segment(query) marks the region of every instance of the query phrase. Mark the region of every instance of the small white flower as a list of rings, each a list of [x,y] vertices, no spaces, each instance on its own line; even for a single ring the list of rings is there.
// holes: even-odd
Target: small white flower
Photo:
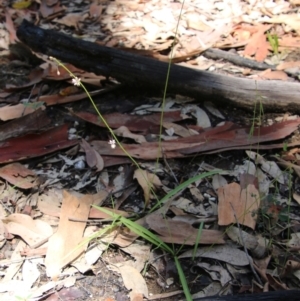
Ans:
[[[108,143],[112,146],[111,147],[112,149],[116,148],[116,142],[113,138],[111,141],[110,139]]]
[[[80,86],[81,82],[81,79],[77,77],[73,77],[75,78],[72,78],[72,81],[73,85],[78,86]]]

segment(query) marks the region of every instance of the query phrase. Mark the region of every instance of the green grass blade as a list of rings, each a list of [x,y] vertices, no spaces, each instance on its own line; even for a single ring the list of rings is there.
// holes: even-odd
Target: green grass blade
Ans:
[[[112,212],[104,208],[96,206],[92,206],[103,212],[109,215],[114,219],[118,218],[119,221],[132,231],[138,235],[144,238],[151,243],[171,254],[174,254],[173,250],[166,244],[157,236],[150,231],[144,227],[126,218]]]
[[[214,170],[212,171],[203,173],[192,178],[191,178],[177,186],[176,188],[172,190],[161,199],[150,211],[151,212],[155,211],[155,209],[175,195],[182,190],[183,190],[191,184],[195,182],[204,178],[209,177],[213,175],[217,174],[221,172],[221,170]]]
[[[187,282],[186,278],[183,271],[180,263],[177,257],[178,256],[174,256],[175,263],[179,276],[180,281],[183,288],[184,293],[185,295],[186,301],[193,301],[189,288]]]
[[[204,224],[203,220],[200,224],[199,229],[197,233],[197,235],[194,248],[193,253],[192,259],[194,262],[196,254],[198,248],[199,242],[201,237]]]

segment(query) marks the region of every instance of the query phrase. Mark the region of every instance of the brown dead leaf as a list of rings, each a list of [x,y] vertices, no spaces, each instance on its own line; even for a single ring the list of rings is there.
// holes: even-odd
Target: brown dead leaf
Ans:
[[[265,32],[271,28],[273,26],[260,25],[258,26],[257,27],[257,32],[254,33],[249,40],[248,43],[245,48],[244,53],[245,56],[251,56],[255,55],[255,59],[259,62],[262,62],[266,58],[268,54],[269,42],[268,42],[266,37]]]
[[[227,122],[222,126],[207,130],[206,132],[187,138],[182,139],[179,141],[188,141],[192,142],[192,138],[198,141],[198,146],[191,146],[179,151],[183,154],[191,154],[197,152],[207,152],[213,149],[246,149],[258,143],[263,147],[265,147],[260,142],[272,141],[282,139],[289,135],[297,129],[300,122],[300,118],[295,119],[274,124],[270,126],[259,127],[255,128],[253,133],[250,133],[250,128],[237,128],[237,126]],[[237,148],[233,148],[234,145]]]
[[[268,266],[269,266],[270,261],[272,257],[271,255],[270,255],[263,259],[254,259],[255,268],[258,272],[259,274],[266,283],[268,280],[266,275]]]
[[[275,71],[272,71],[271,69],[267,69],[263,71],[256,74],[256,76],[263,79],[274,80],[286,80],[288,79],[288,75],[283,71],[278,71],[280,70]]]
[[[51,16],[53,18],[54,16],[59,14],[63,12],[65,9],[66,8],[62,7],[60,1],[56,0],[50,0],[52,1],[46,0],[41,0],[40,9],[39,9],[42,16],[45,19]]]
[[[195,132],[194,132],[182,126],[175,123],[168,122],[164,122],[162,126],[168,130],[171,129],[173,129],[175,134],[181,137],[188,137],[197,133]]]
[[[300,67],[300,61],[290,61],[288,62],[283,62],[277,65],[276,68],[278,70],[283,70],[291,68]]]
[[[194,253],[193,249],[187,251],[180,255],[179,258],[200,257],[209,258],[211,259],[223,261],[237,266],[245,266],[249,264],[249,260],[247,257],[246,253],[238,248],[232,244],[231,245],[225,244],[223,245],[216,245],[207,247],[203,247],[196,249],[198,250]]]
[[[134,134],[131,132],[129,130],[126,126],[122,126],[115,130],[114,131],[114,132],[117,136],[124,137],[132,139],[138,143],[143,143],[147,141],[143,135]]]
[[[64,96],[68,96],[79,93],[80,92],[81,92],[80,88],[75,86],[69,86],[59,91],[59,95]]]
[[[293,193],[293,198],[299,205],[300,203],[300,195],[296,193]]]
[[[281,279],[274,276],[268,273],[266,273],[266,276],[270,286],[275,290],[288,290],[288,288],[286,284],[282,282],[281,283]]]
[[[238,220],[239,223],[247,226],[253,229],[255,228],[257,211],[259,207],[260,200],[259,199],[259,193],[257,189],[253,184],[248,184],[243,190],[240,185],[236,183],[231,183],[218,189],[218,196],[219,200],[218,211],[218,215],[219,219],[218,224],[223,225],[235,224]]]
[[[142,188],[144,192],[145,208],[146,208],[149,202],[151,194],[151,190],[162,186],[162,184],[160,180],[155,174],[151,173],[150,173],[146,170],[136,169],[134,173],[134,177],[132,178],[137,179],[137,180],[139,184]]]
[[[118,128],[122,126],[126,126],[130,131],[137,132],[143,132],[150,133],[148,132],[158,133],[160,122],[161,124],[161,114],[157,113],[149,115],[139,116],[127,114],[115,113],[110,114],[106,114],[103,116],[104,118],[111,128]],[[85,112],[78,112],[76,113],[72,113],[76,116],[86,121],[97,125],[102,127],[106,127],[104,123],[100,120],[98,115]],[[174,122],[182,120],[181,111],[180,110],[176,111],[164,112],[164,121],[169,122]]]
[[[244,26],[238,25],[233,29],[233,33],[232,33],[235,39],[235,41],[236,43],[241,42],[246,42],[250,39],[251,35],[255,32],[250,32],[254,30],[251,28],[252,30],[250,30],[250,27],[249,26],[245,28]]]
[[[74,27],[77,31],[79,29],[78,26],[78,22],[81,21],[83,15],[80,11],[80,13],[69,13],[62,18],[57,20],[56,21],[56,22],[70,27]]]
[[[199,16],[199,13],[190,11],[184,14],[183,17],[186,20],[187,24],[187,28],[191,28],[194,29],[201,31],[211,31],[212,29],[210,26],[203,21],[201,20],[201,16]]]
[[[67,103],[81,100],[87,97],[85,92],[81,92],[83,93],[74,94],[66,96],[61,96],[60,94],[50,95],[44,95],[40,97],[39,96],[39,101],[42,102],[46,103],[49,106]],[[98,95],[104,92],[106,90],[102,89],[98,89],[90,92],[88,93],[92,96]]]
[[[9,40],[11,44],[15,43],[15,42],[19,41],[16,35],[16,31],[15,29],[14,22],[12,20],[11,16],[8,9],[7,11],[6,9],[5,14],[6,21],[5,24],[6,30],[8,30],[9,34]]]
[[[13,106],[5,106],[0,108],[0,119],[3,121],[11,120],[12,119],[19,118],[23,116],[27,115],[36,111],[36,108],[33,107],[35,106],[25,105],[21,103]],[[41,110],[45,110],[45,106],[41,105]]]
[[[38,203],[38,209],[45,215],[53,217],[60,217],[61,205],[63,197],[61,190],[53,190],[55,189],[45,192],[39,196]],[[93,204],[100,206],[104,202],[107,197],[108,193],[102,190],[90,197],[93,198]],[[95,208],[91,208],[89,215],[89,218],[109,218],[109,216],[100,211]],[[123,215],[124,211],[112,211],[118,214]],[[125,217],[130,215],[126,213]],[[116,210],[114,209],[107,209],[108,210]],[[57,224],[55,221],[55,225]]]
[[[0,168],[0,177],[4,179],[13,185],[17,187],[19,187],[23,189],[27,189],[32,188],[38,185],[38,179],[35,173],[32,171],[28,169],[23,165],[19,163],[13,163],[4,166]]]
[[[84,244],[80,245],[86,224],[85,222],[80,222],[70,221],[69,218],[73,218],[82,221],[87,220],[90,209],[90,205],[94,202],[93,197],[88,195],[77,197],[64,190],[63,196],[64,196],[61,209],[60,220],[57,231],[49,240],[49,244],[45,261],[46,268],[48,276],[56,280],[60,272],[63,267],[78,257],[83,251],[85,246]]]
[[[94,2],[90,5],[89,11],[89,15],[90,13],[91,18],[96,19],[98,19],[100,16],[104,8],[100,3],[99,5]]]
[[[165,141],[160,144],[156,142],[148,142],[140,145],[132,144],[121,144],[132,157],[140,159],[151,160],[164,157],[163,155],[169,158],[181,158],[188,154],[203,152],[207,153],[213,153],[237,149],[239,150],[252,148],[259,144],[259,149],[273,149],[300,145],[299,141],[285,145],[283,142],[265,145],[262,142],[281,139],[287,136],[297,129],[296,125],[300,123],[300,119],[298,119],[293,122],[291,121],[279,123],[268,127],[260,127],[250,134],[250,129],[233,129],[226,133],[214,134],[213,135],[214,129],[211,129],[205,133],[184,138],[179,138],[175,140]],[[92,141],[91,144],[102,156],[125,156],[124,151],[117,147],[113,150],[107,142],[108,141]],[[161,148],[164,152],[160,151]]]
[[[142,301],[144,297],[148,298],[148,288],[145,280],[138,270],[130,266],[125,264],[121,264],[121,265],[117,267],[121,275],[124,282],[125,287],[129,290],[131,291],[130,296],[131,300],[134,301],[138,301],[138,300]]]
[[[54,62],[48,59],[48,61],[46,58],[46,62],[40,66],[44,71],[43,79],[48,79],[58,81],[69,79],[73,78],[72,77],[68,71],[61,66],[57,66]],[[81,78],[86,72],[84,70],[77,68],[71,64],[67,63],[63,65],[73,74]]]
[[[170,219],[165,219],[159,214],[152,214],[146,217],[146,222],[150,228],[159,234],[163,242],[170,243],[174,243],[184,245],[193,245],[196,243],[199,230],[193,227],[188,223],[181,221],[177,221]],[[223,239],[224,234],[220,231],[214,230],[202,230],[199,243],[202,244],[222,244],[226,242]]]
[[[29,134],[24,136],[11,139],[6,141],[0,148],[0,163],[10,162],[15,160],[19,160],[27,158],[31,158],[37,156],[42,156],[42,155],[54,152],[60,149],[66,148],[77,144],[79,142],[76,140],[68,140],[68,125],[64,125],[59,127],[51,129],[41,134]],[[28,145],[28,141],[30,141],[30,148],[23,146]]]
[[[253,235],[234,226],[232,226],[227,229],[226,233],[229,237],[231,240],[244,247],[251,251],[252,256],[255,258],[263,258],[267,253],[267,246],[268,242],[269,241],[265,240],[265,244],[262,244],[258,239],[258,238]]]
[[[6,223],[7,230],[12,234],[20,236],[31,248],[35,248],[46,242],[49,237],[53,234],[53,230],[51,226],[47,223],[41,220],[33,220],[30,216],[23,214],[12,214],[2,220]]]
[[[280,37],[279,42],[279,46],[282,47],[295,48],[299,48],[300,46],[300,37],[298,36],[295,37],[294,35],[287,35]]]
[[[90,145],[85,139],[82,139],[81,146],[84,150],[86,154],[86,161],[89,167],[91,168],[95,167],[97,168],[97,172],[102,170],[104,167],[104,163],[103,159],[99,153],[93,148]]]
[[[39,131],[50,123],[52,121],[48,117],[45,110],[42,110],[42,108],[39,108],[30,113],[26,115],[15,119],[1,125],[0,128],[0,141],[3,141],[12,137],[22,136],[28,133],[32,132]],[[26,145],[26,143],[22,146]]]

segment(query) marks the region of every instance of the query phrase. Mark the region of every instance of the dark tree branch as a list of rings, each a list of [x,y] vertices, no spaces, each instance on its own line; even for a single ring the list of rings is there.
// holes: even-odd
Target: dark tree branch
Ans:
[[[53,30],[45,30],[34,25],[24,20],[16,32],[19,39],[35,51],[43,53],[63,61],[68,62],[82,69],[103,75],[113,77],[123,83],[136,87],[142,86],[148,89],[156,88],[162,90],[164,87],[168,70],[168,63],[158,61],[153,59],[117,49],[100,46],[95,43],[80,40],[57,32]],[[199,100],[226,101],[236,105],[251,109],[257,104],[262,104],[265,110],[270,110],[274,111],[283,110],[287,110],[300,111],[300,85],[297,83],[278,81],[259,81],[216,74],[209,72],[201,71],[177,65],[171,65],[168,87],[168,92],[177,93],[184,95],[195,97]]]
[[[272,65],[267,65],[269,64],[259,62],[246,58],[242,57],[237,54],[236,54],[218,49],[212,48],[208,48],[210,49],[205,50],[202,54],[204,57],[216,60],[219,59],[223,59],[228,61],[236,65],[253,69],[262,70],[270,69],[272,70],[276,70],[276,67]]]

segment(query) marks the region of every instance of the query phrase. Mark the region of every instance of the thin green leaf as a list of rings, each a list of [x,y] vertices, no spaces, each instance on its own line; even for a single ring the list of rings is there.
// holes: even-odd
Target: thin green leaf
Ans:
[[[186,278],[183,271],[180,263],[177,257],[178,256],[174,256],[175,263],[178,273],[181,284],[183,288],[184,293],[186,298],[186,301],[193,301],[187,282]]]
[[[214,170],[212,171],[203,173],[187,180],[181,184],[176,187],[176,188],[172,190],[166,195],[152,208],[150,212],[156,211],[154,210],[163,203],[169,199],[173,196],[177,194],[179,191],[183,190],[191,184],[195,182],[204,178],[212,176],[221,172],[221,170]]]
[[[195,256],[198,248],[199,242],[201,238],[203,228],[204,224],[204,222],[202,221],[199,226],[199,230],[198,230],[196,239],[194,248],[193,253],[192,260],[195,260]]]
[[[144,238],[151,243],[157,246],[158,247],[163,249],[171,254],[174,254],[173,250],[166,244],[157,236],[144,227],[128,219],[106,209],[101,207],[96,206],[92,206],[103,212],[111,216],[113,219],[118,218],[122,224],[123,224],[132,231],[138,235]]]

